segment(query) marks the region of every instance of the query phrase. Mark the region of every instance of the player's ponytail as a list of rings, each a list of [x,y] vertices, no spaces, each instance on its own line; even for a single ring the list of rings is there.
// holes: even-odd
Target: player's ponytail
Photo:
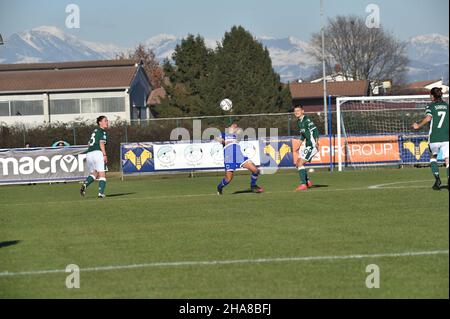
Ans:
[[[435,101],[442,101],[442,97],[443,93],[442,92],[442,88],[437,87],[433,87],[430,92],[430,96],[431,95],[434,97]]]

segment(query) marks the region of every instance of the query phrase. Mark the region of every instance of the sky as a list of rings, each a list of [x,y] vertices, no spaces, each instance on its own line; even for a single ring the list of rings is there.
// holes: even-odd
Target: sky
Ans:
[[[189,34],[198,34],[209,39],[220,39],[234,25],[242,25],[254,35],[281,38],[292,36],[308,42],[312,33],[320,31],[320,0],[172,0],[166,1],[146,0],[68,0],[0,0],[0,34],[6,37],[14,33],[45,25],[56,26],[64,31],[89,41],[114,44],[129,47],[158,34],[170,34],[180,37]],[[376,4],[380,9],[380,21],[382,26],[392,32],[398,39],[405,40],[417,35],[437,33],[449,36],[449,0],[324,0],[325,16],[331,18],[340,15],[354,14],[363,17],[367,17],[366,8],[369,4]],[[80,29],[66,29],[65,20],[68,15],[65,11],[67,4],[77,4],[80,9]]]

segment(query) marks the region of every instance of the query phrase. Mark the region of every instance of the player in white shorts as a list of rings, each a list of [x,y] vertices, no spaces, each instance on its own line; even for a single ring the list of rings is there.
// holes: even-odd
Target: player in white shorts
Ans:
[[[107,156],[105,147],[107,143],[107,134],[106,130],[109,126],[109,122],[106,116],[101,116],[97,118],[97,123],[98,127],[94,130],[88,143],[89,145],[86,158],[87,166],[90,174],[82,185],[79,193],[84,196],[88,186],[97,179],[99,180],[99,187],[98,198],[104,198],[105,196],[106,179],[107,163]]]
[[[426,117],[419,123],[413,123],[413,128],[417,130],[430,123],[429,139],[430,161],[432,172],[435,178],[435,182],[432,188],[435,190],[440,190],[441,182],[437,160],[439,152],[441,151],[445,160],[447,176],[447,188],[448,190],[449,167],[449,123],[448,104],[442,100],[442,88],[435,87],[430,90],[430,97],[432,101],[426,108]]]

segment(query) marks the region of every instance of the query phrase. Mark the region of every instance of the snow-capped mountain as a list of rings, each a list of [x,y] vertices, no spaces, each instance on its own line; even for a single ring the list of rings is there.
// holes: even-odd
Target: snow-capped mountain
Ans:
[[[114,58],[117,53],[128,51],[133,48],[122,48],[112,44],[95,43],[82,40],[55,27],[45,26],[14,34],[4,40],[5,44],[0,47],[0,63],[47,62],[81,60],[107,59]],[[437,34],[415,36],[407,42],[407,53],[410,60],[407,76],[407,81],[414,81],[443,78],[448,84],[449,54],[449,37]],[[256,39],[267,47],[271,56],[274,68],[279,74],[283,82],[291,81],[301,78],[305,79],[311,76],[315,69],[316,63],[308,53],[310,49],[309,43],[293,37],[279,38],[261,36]],[[143,41],[144,45],[154,50],[156,57],[161,61],[166,58],[170,58],[177,44],[181,44],[181,38],[170,34],[160,34]],[[215,48],[220,40],[214,39],[204,39],[208,48]]]
[[[115,54],[123,50],[119,47],[111,44],[109,45],[94,43],[81,40],[70,34],[66,33],[55,27],[49,26],[42,26],[31,30],[13,34],[4,40],[5,44],[0,47],[0,63],[20,63],[43,62],[71,61],[74,60],[86,60],[107,59],[114,58]]]
[[[165,34],[159,34],[144,41],[144,45],[148,47],[153,50],[157,58],[161,61],[167,58],[171,57],[177,44],[181,44],[181,39],[173,35]]]
[[[443,78],[445,83],[449,83],[449,37],[438,34],[431,34],[429,35],[422,35],[411,38],[406,45],[406,49],[407,55],[410,60],[406,77],[407,82],[437,79]],[[269,50],[275,70],[280,74],[282,80],[289,81],[297,79],[310,77],[314,73],[316,61],[307,53],[311,50],[309,43],[303,41],[292,37],[281,39],[266,37],[261,37],[257,39],[262,42]]]
[[[416,36],[410,39],[407,46],[407,51],[410,61],[408,71],[408,79],[412,81],[416,79],[435,79],[444,78],[444,81],[448,83],[449,77],[449,38],[450,37],[438,34]]]
[[[293,37],[281,38],[281,39],[262,36],[257,38],[264,46],[268,48],[272,60],[272,64],[276,72],[280,74],[282,81],[286,82],[308,77],[314,72],[316,62],[308,53],[311,49],[309,43]]]
[[[432,60],[436,63],[447,63],[448,61],[449,37],[443,35],[437,34],[431,34],[429,35],[423,35],[414,37],[410,39],[408,47],[409,51],[409,55],[411,59],[420,60],[425,59]]]
[[[309,48],[309,44],[294,37],[282,38],[280,39],[262,36],[257,38],[263,45],[267,47],[271,56],[274,69],[280,74],[283,81],[289,81],[303,77],[309,76],[313,70],[315,62],[307,53]],[[147,40],[143,43],[153,50],[157,58],[161,61],[172,56],[176,45],[181,44],[181,38],[172,35],[164,34],[160,34]],[[213,39],[205,39],[205,43],[207,47],[213,49],[217,47],[219,40]]]
[[[153,50],[157,58],[162,61],[166,58],[170,58],[174,52],[176,45],[181,44],[182,39],[170,34],[160,34],[147,39],[143,44]],[[208,48],[215,49],[217,46],[217,40],[213,39],[204,39],[205,44]]]

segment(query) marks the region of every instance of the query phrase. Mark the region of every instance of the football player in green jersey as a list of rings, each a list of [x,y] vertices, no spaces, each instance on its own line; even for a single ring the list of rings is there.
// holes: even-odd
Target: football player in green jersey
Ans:
[[[442,88],[435,87],[430,90],[430,95],[432,102],[426,107],[425,118],[419,123],[413,123],[413,128],[417,130],[430,123],[429,138],[429,145],[431,169],[435,178],[435,182],[432,188],[435,190],[440,190],[441,183],[437,158],[439,151],[442,151],[445,161],[447,176],[447,184],[448,186],[449,172],[449,121],[448,104],[442,100]]]
[[[105,196],[107,161],[107,156],[105,146],[107,143],[107,134],[106,130],[109,126],[109,122],[106,116],[99,116],[96,121],[98,126],[92,134],[88,143],[89,147],[87,152],[86,161],[90,174],[81,186],[80,193],[83,197],[88,186],[97,179],[99,180],[99,189],[98,198],[104,198]]]
[[[302,152],[299,151],[299,157],[297,161],[296,166],[298,170],[300,178],[300,185],[296,189],[296,191],[302,191],[307,189],[312,186],[312,182],[309,179],[304,165],[312,160],[314,156],[318,153],[319,147],[319,136],[318,129],[308,116],[305,115],[303,107],[300,105],[296,105],[294,108],[294,115],[297,119],[297,125],[302,143],[305,142],[305,146]]]

